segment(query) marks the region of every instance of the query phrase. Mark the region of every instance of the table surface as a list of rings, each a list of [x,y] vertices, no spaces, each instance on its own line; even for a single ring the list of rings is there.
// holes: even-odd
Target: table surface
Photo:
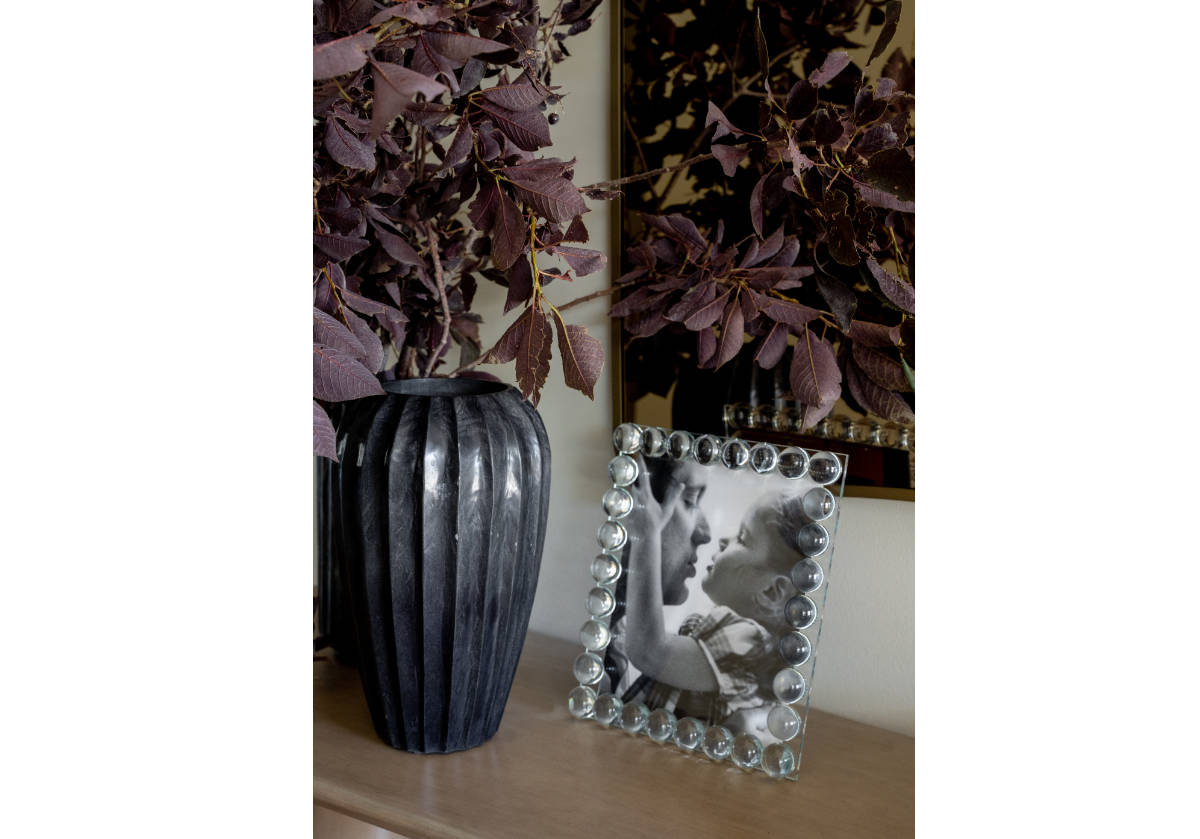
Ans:
[[[413,839],[568,836],[575,835],[729,837],[901,837],[914,835],[914,738],[812,710],[798,781],[775,781],[758,772],[749,773],[587,721],[574,720],[566,709],[566,696],[575,683],[570,671],[578,645],[536,633],[529,633],[505,714],[496,737],[477,748],[448,755],[416,755],[390,748],[375,735],[356,670],[334,661],[328,651],[314,663],[314,802]]]

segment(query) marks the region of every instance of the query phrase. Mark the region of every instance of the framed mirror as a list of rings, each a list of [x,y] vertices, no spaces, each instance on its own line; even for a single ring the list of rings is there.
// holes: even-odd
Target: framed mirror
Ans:
[[[749,438],[848,455],[847,494],[912,500],[915,487],[915,336],[913,309],[915,216],[910,183],[915,136],[912,4],[890,0],[781,3],[774,0],[671,2],[620,1],[619,157],[621,277],[635,276],[617,303],[625,307],[615,333],[616,421]],[[715,321],[692,320],[683,296],[715,277],[713,300],[728,300]],[[772,321],[751,289],[813,314],[805,323]],[[742,268],[786,268],[793,273],[763,292]],[[879,196],[872,185],[885,161],[894,162],[898,195]],[[822,401],[806,405],[797,393],[810,366]],[[773,357],[774,324],[783,323],[787,346],[769,367],[763,359]],[[723,337],[730,320],[746,335],[735,347]],[[723,249],[736,255],[727,270],[710,257]],[[704,245],[685,253],[693,228]],[[686,219],[678,224],[647,222],[647,216]]]
[[[597,540],[599,552],[590,562],[594,586],[586,595],[587,616],[579,632],[583,649],[572,665],[578,683],[567,702],[574,717],[770,777],[794,779],[799,768],[846,469],[845,455],[627,423],[617,426]]]

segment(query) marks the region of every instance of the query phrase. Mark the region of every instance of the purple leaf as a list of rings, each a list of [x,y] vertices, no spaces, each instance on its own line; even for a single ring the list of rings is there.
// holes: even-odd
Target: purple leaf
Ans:
[[[548,377],[552,347],[551,328],[545,313],[531,306],[521,318],[527,321],[527,326],[522,332],[516,358],[516,369],[517,383],[523,394],[535,408],[540,398],[540,391]]]
[[[789,326],[794,330],[802,330],[806,324],[820,317],[819,311],[810,307],[787,300],[772,298],[752,292],[761,312],[771,319]]]
[[[744,313],[737,297],[728,304],[721,326],[720,344],[714,367],[719,368],[736,356],[744,342]]]
[[[512,111],[522,111],[536,108],[545,101],[547,95],[523,78],[515,83],[507,85],[498,85],[487,90],[482,93],[482,98],[491,103]]]
[[[871,186],[888,194],[899,201],[910,202],[915,198],[913,185],[914,167],[913,159],[904,148],[887,148],[872,155],[866,166],[861,171],[861,178]]]
[[[374,47],[376,42],[373,32],[360,32],[350,36],[318,45],[313,47],[313,81],[319,81],[355,71],[362,67],[367,61],[367,51]]]
[[[906,392],[911,391],[912,387],[900,363],[882,352],[863,343],[853,342],[851,347],[852,357],[859,370],[875,383],[881,387],[891,391]]]
[[[684,326],[690,330],[698,330],[706,328],[716,323],[720,319],[734,289],[730,288],[711,302],[697,310],[684,321]]]
[[[805,277],[811,276],[814,272],[813,267],[803,266],[788,267],[782,266],[770,267],[742,268],[736,270],[737,276],[746,279],[750,286],[758,290],[765,290],[769,288],[779,288],[783,285],[788,288],[794,288],[801,285],[800,280]]]
[[[717,126],[712,139],[715,140],[729,134],[740,137],[746,133],[735,127],[725,116],[721,110],[715,103],[710,100],[708,104],[708,109],[705,124],[705,128],[716,122]]]
[[[851,327],[852,319],[857,307],[857,296],[846,284],[839,280],[824,274],[818,274],[815,278],[816,285],[821,295],[829,306],[843,332],[848,332]]]
[[[524,217],[515,203],[502,191],[499,196],[499,204],[491,237],[491,254],[496,267],[502,270],[507,270],[514,264],[519,256],[528,249],[528,229],[524,222]]]
[[[839,50],[828,54],[820,68],[811,75],[808,80],[816,87],[820,87],[827,83],[840,73],[850,62],[850,56],[844,51]]]
[[[343,315],[349,328],[354,334],[363,348],[363,353],[358,357],[372,373],[378,373],[382,368],[385,355],[384,350],[379,338],[365,320],[356,315],[352,311],[344,310]]]
[[[357,358],[362,357],[366,349],[351,330],[334,317],[315,307],[313,311],[313,344],[320,344],[339,349]]]
[[[606,257],[601,251],[559,245],[553,248],[552,253],[563,258],[577,276],[586,276],[604,268],[606,264]]]
[[[313,396],[327,401],[343,401],[383,393],[382,388],[374,375],[354,356],[340,349],[313,343]]]
[[[690,258],[695,258],[702,254],[708,247],[708,242],[701,234],[692,220],[681,214],[672,214],[664,216],[642,213],[641,217],[647,225],[661,232],[673,241],[677,242],[685,248]]]
[[[425,32],[422,37],[439,53],[456,62],[460,66],[473,56],[512,49],[507,45],[485,38],[454,32]]]
[[[862,321],[852,321],[849,335],[856,344],[860,343],[867,346],[884,348],[897,346],[901,338],[899,327],[887,327],[881,324]]]
[[[891,0],[884,6],[884,20],[867,62],[868,64],[878,56],[882,54],[891,41],[896,31],[900,17],[902,4],[899,0]]]
[[[521,181],[513,183],[520,196],[534,207],[540,215],[554,222],[565,223],[588,211],[587,204],[571,182],[561,177],[552,177],[537,181]]]
[[[532,272],[529,260],[520,254],[511,267],[508,274],[508,287],[504,310],[505,314],[528,300],[533,292]]]
[[[886,209],[904,212],[915,212],[915,203],[911,201],[904,201],[885,191],[863,184],[855,184],[855,189],[862,200],[870,205]]]
[[[783,226],[781,225],[776,231],[764,240],[753,239],[747,252],[739,267],[748,268],[767,261],[778,253],[784,242]]]
[[[481,356],[480,363],[489,364],[493,363],[502,364],[513,361],[516,357],[526,326],[526,321],[524,313],[508,327],[496,344]]]
[[[551,178],[559,178],[566,177],[568,172],[574,168],[576,162],[574,158],[565,161],[561,159],[552,157],[528,160],[512,166],[503,167],[499,170],[509,178],[520,183],[536,183]]]
[[[405,119],[425,128],[434,128],[455,112],[451,106],[436,103],[424,102],[412,102],[403,109],[402,114]]]
[[[684,294],[682,298],[665,313],[667,319],[674,322],[682,322],[703,307],[714,301],[719,291],[719,287],[715,282],[708,280],[695,285]]]
[[[788,119],[793,121],[802,119],[808,116],[815,108],[818,100],[817,86],[808,80],[798,80],[788,93],[785,106]]]
[[[761,176],[752,191],[750,199],[750,210],[751,220],[755,231],[761,239],[763,235],[763,217],[762,194],[764,184],[770,174]]]
[[[314,400],[313,405],[313,451],[315,455],[327,457],[337,462],[336,449],[336,435],[332,423],[325,410]]]
[[[780,361],[787,347],[788,328],[785,324],[775,323],[767,334],[754,357],[755,362],[763,369],[771,369]]]
[[[836,404],[836,400],[828,402],[824,405],[800,405],[800,414],[799,427],[801,431],[811,428],[831,413]]]
[[[493,228],[499,211],[500,201],[500,191],[495,181],[491,179],[485,179],[480,185],[478,194],[469,209],[468,217],[478,230],[486,232]]]
[[[656,333],[669,324],[659,309],[651,309],[647,311],[636,312],[625,319],[625,326],[630,335],[634,337],[647,337]]]
[[[417,93],[423,93],[427,99],[431,99],[447,89],[445,85],[423,74],[394,63],[380,62],[373,65],[374,99],[372,107],[371,136],[378,137],[392,120],[410,104]]]
[[[814,166],[814,162],[804,154],[800,152],[793,136],[789,135],[787,142],[787,150],[796,178],[800,178],[800,173]]]
[[[401,237],[385,230],[380,226],[375,224],[375,231],[381,245],[387,254],[401,264],[415,266],[424,266],[423,261],[412,246]]]
[[[507,137],[519,148],[525,151],[533,151],[551,144],[549,125],[544,115],[537,110],[523,111],[515,111],[482,101],[479,105],[480,109],[491,116],[502,133]]]
[[[610,317],[626,317],[647,309],[650,305],[662,299],[665,295],[650,288],[643,286],[626,295],[619,301],[613,305],[608,313]]]
[[[474,134],[467,119],[461,119],[446,155],[442,162],[442,168],[453,168],[468,157],[473,146]]]
[[[741,160],[749,154],[749,148],[742,146],[714,143],[711,147],[711,152],[719,162],[726,177],[733,176]]]
[[[330,116],[326,121],[325,145],[331,156],[336,162],[348,168],[371,171],[376,167],[374,142],[361,139]]]
[[[874,259],[867,258],[867,266],[884,297],[902,311],[911,314],[915,314],[915,291],[913,286],[896,275],[892,274],[877,263]]]
[[[826,340],[814,335],[805,327],[794,348],[790,376],[790,384],[796,400],[806,405],[823,406],[836,400],[840,394],[841,374],[833,349]]]
[[[855,151],[864,156],[868,156],[885,148],[897,146],[899,140],[892,125],[885,122],[873,125],[861,136],[855,145]]]
[[[313,238],[316,247],[331,258],[338,262],[344,261],[365,249],[369,246],[369,242],[365,239],[354,237],[314,233]]]
[[[400,18],[424,26],[432,26],[441,21],[453,17],[454,13],[451,8],[433,5],[421,7],[413,0],[401,0],[395,4],[389,6],[375,15],[371,20],[372,24],[377,25],[393,18]]]
[[[601,372],[603,364],[603,350],[600,341],[589,335],[585,327],[573,324],[569,325],[565,324],[558,312],[553,311],[558,339],[560,356],[562,361],[565,382],[568,386],[577,390],[594,400],[594,386]]]
[[[566,231],[563,237],[563,241],[568,241],[584,243],[588,242],[589,235],[585,225],[583,224],[582,219],[578,217],[573,218]]]
[[[913,412],[906,402],[893,392],[881,387],[857,370],[855,364],[851,363],[847,367],[847,387],[852,397],[871,414],[892,422],[906,424],[914,421]]]

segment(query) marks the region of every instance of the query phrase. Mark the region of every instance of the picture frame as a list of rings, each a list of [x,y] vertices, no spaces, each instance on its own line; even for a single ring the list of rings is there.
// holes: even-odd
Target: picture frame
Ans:
[[[587,618],[579,631],[583,649],[571,666],[577,683],[567,698],[572,716],[772,778],[794,780],[798,777],[847,465],[847,455],[624,422],[616,427],[597,541],[600,552],[589,561],[593,584],[585,599]]]

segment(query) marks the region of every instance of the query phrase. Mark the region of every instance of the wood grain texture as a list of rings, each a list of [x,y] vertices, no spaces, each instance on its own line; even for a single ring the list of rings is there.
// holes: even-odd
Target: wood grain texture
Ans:
[[[417,755],[394,750],[376,738],[356,671],[327,658],[314,663],[314,803],[416,839],[466,839],[470,837],[551,837],[575,835],[713,837],[883,837],[893,839],[914,835],[914,739],[814,710],[810,714],[804,755],[797,782],[776,781],[622,733],[569,717],[565,698],[574,684],[570,670],[578,645],[530,632],[497,736],[477,749],[445,755]]]

